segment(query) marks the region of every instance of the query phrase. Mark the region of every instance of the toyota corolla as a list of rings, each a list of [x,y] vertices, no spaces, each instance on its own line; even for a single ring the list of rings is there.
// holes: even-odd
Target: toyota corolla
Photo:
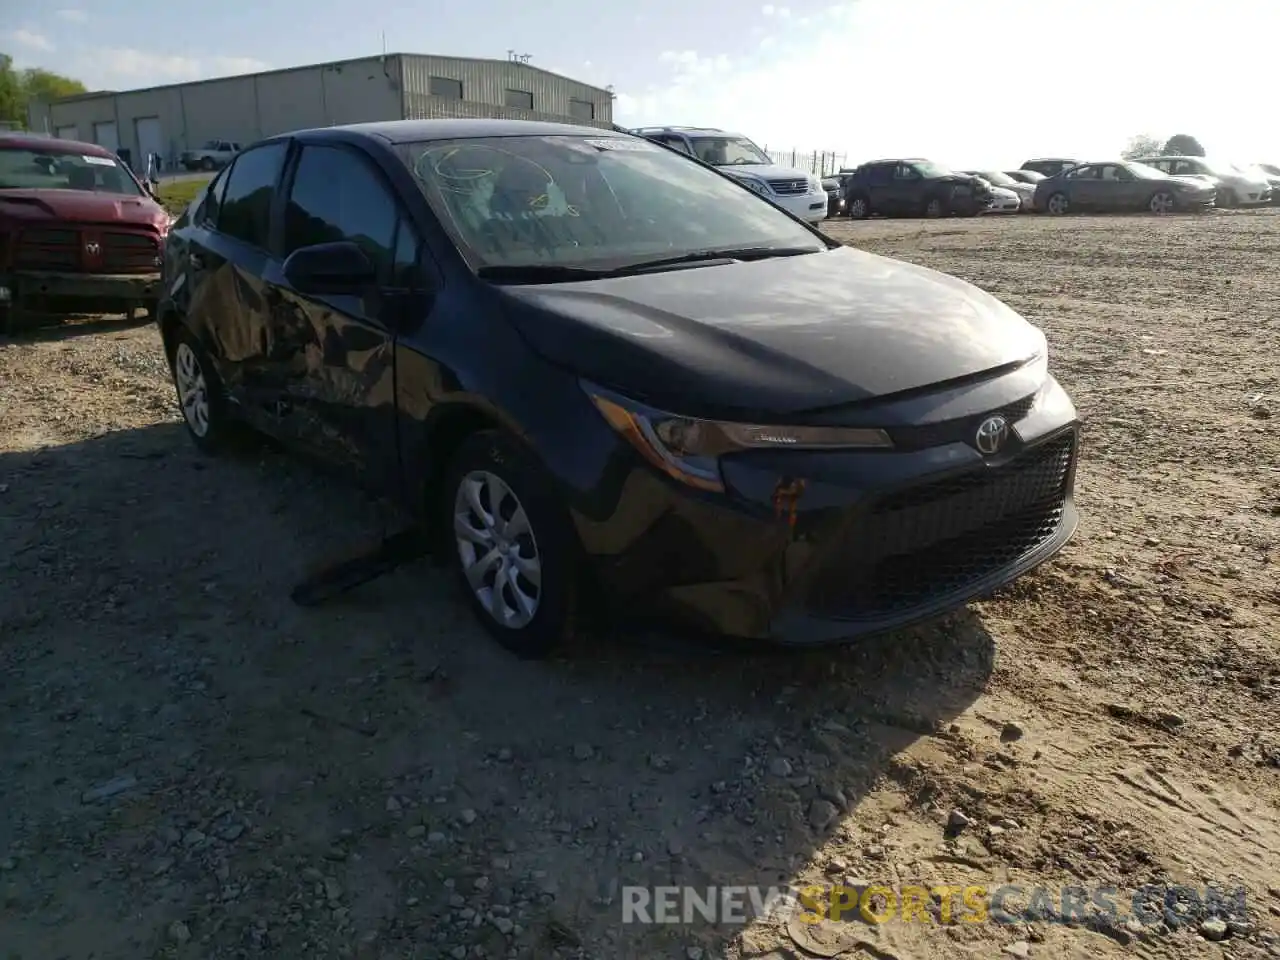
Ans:
[[[723,634],[799,645],[846,641],[946,613],[1022,574],[1054,555],[1074,532],[1078,414],[1048,368],[1046,337],[1006,305],[960,279],[841,245],[713,168],[637,137],[592,128],[508,121],[394,121],[300,132],[268,139],[242,151],[175,223],[168,244],[160,325],[186,425],[198,446],[213,451],[246,425],[318,454],[403,502],[435,534],[478,618],[502,643],[524,655],[545,654],[592,607],[674,616]]]

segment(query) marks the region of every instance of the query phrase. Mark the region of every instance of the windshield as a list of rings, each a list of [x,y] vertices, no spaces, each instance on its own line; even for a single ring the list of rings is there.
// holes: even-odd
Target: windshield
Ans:
[[[1269,174],[1275,176],[1280,176],[1280,166],[1269,164],[1259,164],[1260,168]]]
[[[1168,175],[1163,171],[1157,168],[1138,162],[1129,162],[1122,165],[1137,177],[1143,179],[1167,179]]]
[[[824,250],[827,246],[814,234],[744,186],[643,139],[605,135],[597,138],[577,136],[522,136],[401,144],[397,149],[403,161],[410,167],[434,212],[473,267],[549,266],[603,268],[715,250],[751,248]]]
[[[908,161],[908,165],[927,178],[940,177],[951,175],[952,171],[945,166],[928,160],[918,160],[916,161]]]
[[[1018,171],[1018,177],[1024,181],[1034,183],[1042,180],[1047,179],[1045,175],[1037,171],[1025,170]]]
[[[752,164],[772,164],[771,159],[759,148],[744,137],[690,137],[695,155],[704,162],[716,166]]]
[[[44,152],[28,148],[0,148],[0,189],[64,189],[99,192],[135,196],[141,193],[139,186],[119,162],[111,158],[87,155]]]
[[[976,175],[981,177],[996,186],[1007,186],[1017,184],[1018,181],[1004,173],[997,171],[978,171]]]

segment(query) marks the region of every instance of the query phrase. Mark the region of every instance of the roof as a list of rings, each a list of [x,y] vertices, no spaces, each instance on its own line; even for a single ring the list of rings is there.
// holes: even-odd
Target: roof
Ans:
[[[453,118],[448,119],[379,121],[293,131],[279,136],[286,137],[306,135],[319,138],[331,135],[336,139],[351,135],[379,137],[391,143],[400,143],[433,140],[513,136],[579,136],[602,137],[624,135],[598,127],[550,122],[481,118]]]
[[[481,63],[534,71],[579,85],[611,98],[614,94],[610,90],[530,64],[495,58],[458,57],[441,54],[432,54],[397,52],[371,55],[334,61],[297,65],[280,68],[135,88],[126,90],[98,90],[56,99],[52,102],[65,102],[90,99],[107,96],[116,96],[216,83],[224,81],[249,77],[263,77],[319,68],[340,68],[377,60],[387,60],[406,57],[433,58],[468,63]]]
[[[740,136],[742,135],[718,128],[689,126],[645,126],[629,131],[637,135],[647,135],[661,133],[681,133],[694,136]]]
[[[28,134],[0,132],[0,147],[39,150],[48,153],[74,154],[114,158],[115,154],[100,145],[89,143]]]

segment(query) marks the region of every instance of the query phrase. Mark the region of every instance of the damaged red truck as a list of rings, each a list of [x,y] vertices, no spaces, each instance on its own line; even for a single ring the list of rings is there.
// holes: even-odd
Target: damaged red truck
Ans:
[[[74,313],[120,313],[132,316],[141,308],[152,314],[159,295],[161,263],[170,218],[149,191],[117,157],[101,146],[45,137],[0,133],[0,332],[10,332],[30,317]]]

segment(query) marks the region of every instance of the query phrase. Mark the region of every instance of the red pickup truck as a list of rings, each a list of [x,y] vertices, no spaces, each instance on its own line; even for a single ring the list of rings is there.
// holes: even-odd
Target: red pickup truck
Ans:
[[[150,192],[116,156],[98,145],[35,136],[0,133],[0,332],[10,332],[28,317],[41,314],[90,313],[125,313],[132,317],[139,308],[153,312],[159,294],[163,248],[171,219]]]

